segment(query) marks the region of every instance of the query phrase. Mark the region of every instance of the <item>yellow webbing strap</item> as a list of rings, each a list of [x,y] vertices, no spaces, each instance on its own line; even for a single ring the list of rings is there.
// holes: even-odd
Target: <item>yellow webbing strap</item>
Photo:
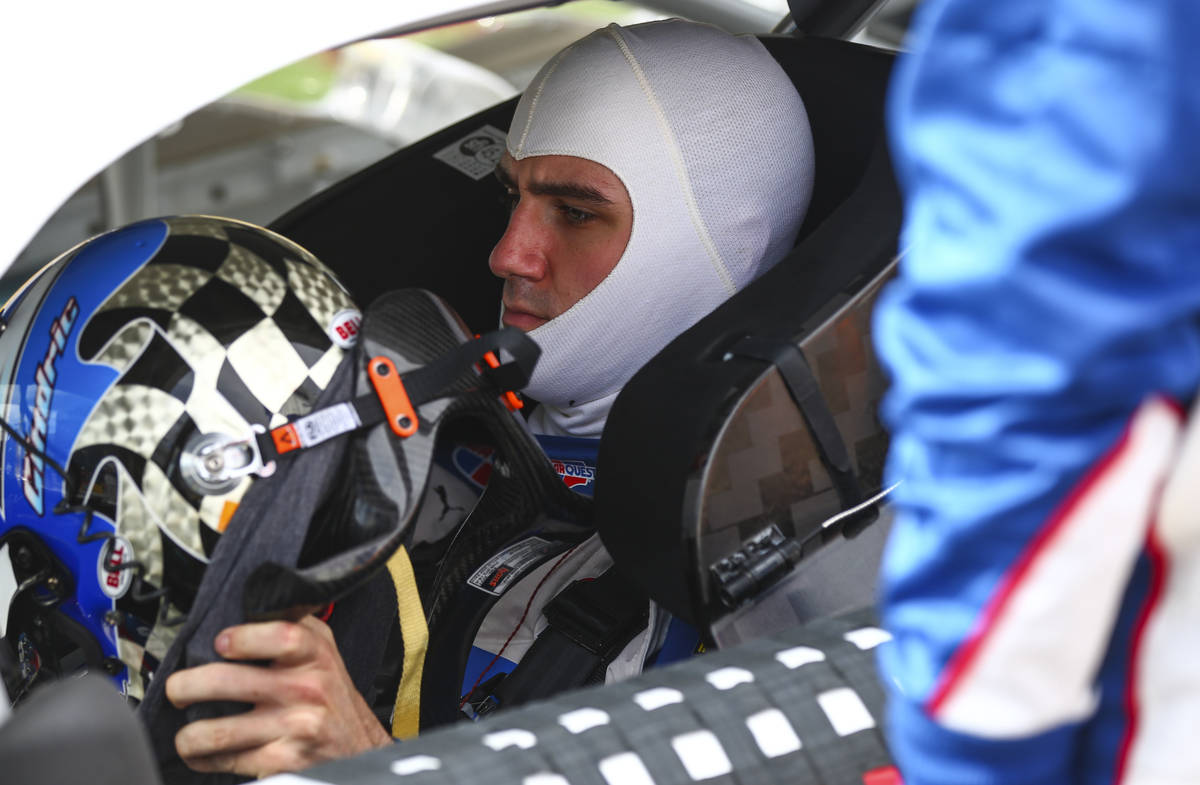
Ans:
[[[386,564],[395,589],[403,644],[403,668],[400,683],[395,700],[391,734],[395,739],[407,739],[416,736],[419,730],[420,698],[423,664],[428,642],[428,630],[413,571],[406,549],[402,545]]]

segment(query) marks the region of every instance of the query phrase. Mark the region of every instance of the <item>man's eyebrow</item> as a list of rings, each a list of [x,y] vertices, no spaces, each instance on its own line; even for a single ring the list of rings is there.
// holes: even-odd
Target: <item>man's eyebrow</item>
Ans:
[[[532,182],[528,187],[529,192],[541,196],[555,196],[571,198],[600,205],[612,205],[613,201],[594,188],[585,184],[570,182]]]
[[[545,196],[558,196],[576,199],[600,205],[610,205],[615,203],[595,188],[585,184],[573,182],[556,182],[552,181],[544,182],[535,181],[529,184],[527,190],[534,195]],[[497,166],[494,171],[495,176],[502,186],[513,191],[518,190],[518,185],[509,172],[502,166]]]

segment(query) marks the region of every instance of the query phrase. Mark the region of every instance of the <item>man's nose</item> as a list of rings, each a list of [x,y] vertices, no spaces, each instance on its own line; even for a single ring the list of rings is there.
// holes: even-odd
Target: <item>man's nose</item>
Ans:
[[[493,274],[501,278],[520,277],[535,281],[539,280],[546,274],[546,238],[532,210],[524,209],[519,203],[510,216],[508,226],[489,257],[489,266]]]

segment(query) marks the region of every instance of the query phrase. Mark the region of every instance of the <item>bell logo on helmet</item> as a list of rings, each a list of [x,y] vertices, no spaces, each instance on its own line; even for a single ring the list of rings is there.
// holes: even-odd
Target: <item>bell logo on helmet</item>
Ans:
[[[37,451],[45,452],[51,405],[57,378],[56,360],[64,352],[67,340],[79,314],[79,309],[76,299],[71,295],[59,316],[52,322],[49,333],[50,339],[44,358],[35,371],[35,395],[31,413],[31,424],[27,439]],[[44,463],[42,456],[29,449],[24,456],[22,474],[24,494],[33,509],[39,516],[43,515]]]
[[[123,564],[127,564],[135,560],[131,544],[124,538],[117,536],[112,538],[108,545],[100,549],[97,566],[97,574],[100,587],[104,594],[114,599],[119,599],[126,593],[132,581],[132,569],[119,569]]]
[[[356,309],[343,309],[334,315],[327,332],[331,340],[338,346],[344,349],[348,349],[354,346],[357,341],[358,333],[361,322],[361,313]]]

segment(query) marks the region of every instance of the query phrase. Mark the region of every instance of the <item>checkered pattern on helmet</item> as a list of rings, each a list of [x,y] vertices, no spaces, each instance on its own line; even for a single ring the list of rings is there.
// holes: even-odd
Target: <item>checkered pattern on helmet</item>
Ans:
[[[73,452],[94,445],[112,445],[125,448],[147,459],[184,410],[184,403],[164,391],[140,385],[118,385],[113,387],[97,404],[78,435]]]
[[[181,444],[166,445],[196,432],[248,433],[250,424],[276,425],[288,415],[307,412],[341,360],[342,352],[325,333],[335,314],[355,305],[311,255],[254,227],[220,219],[166,218],[171,231],[155,256],[108,297],[81,331],[80,347],[85,360],[108,364],[120,374],[86,421],[74,449],[107,443],[124,449],[116,452],[146,502],[147,512],[174,543],[199,560],[207,560],[200,526],[217,530],[224,501],[239,501],[249,481],[216,500],[202,497],[187,489],[164,460],[173,461]],[[127,526],[149,526],[135,515],[117,524],[124,537]]]
[[[339,311],[351,306],[349,298],[345,291],[340,288],[328,274],[312,265],[288,258],[288,280],[292,289],[320,325],[328,325]]]
[[[122,286],[99,308],[98,312],[128,308],[146,307],[152,304],[155,309],[173,310],[186,301],[212,277],[212,273],[199,268],[176,264],[145,265]]]
[[[123,530],[123,534],[132,547],[133,552],[145,567],[144,579],[156,585],[160,585],[163,572],[163,557],[162,546],[158,530],[149,516],[145,501],[135,484],[135,480],[128,473],[118,468],[116,473],[119,486],[117,517],[127,524]]]
[[[217,272],[218,276],[236,287],[248,296],[266,313],[272,313],[281,303],[287,288],[287,283],[271,266],[244,247],[231,245],[229,255]]]
[[[179,216],[165,219],[171,228],[171,234],[175,236],[196,237],[212,237],[224,241],[229,239],[228,226],[237,226],[236,222],[216,221],[206,216]]]
[[[145,320],[130,323],[109,341],[95,357],[93,361],[110,366],[122,374],[129,364],[138,358],[154,332],[154,324]]]

